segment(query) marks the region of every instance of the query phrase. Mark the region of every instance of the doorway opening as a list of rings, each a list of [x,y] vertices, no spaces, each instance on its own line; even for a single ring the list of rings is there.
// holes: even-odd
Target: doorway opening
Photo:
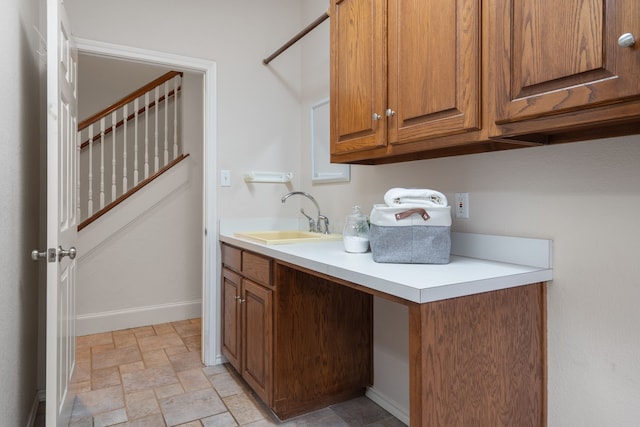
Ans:
[[[79,75],[82,82],[84,72],[93,72],[98,74],[107,70],[103,64],[118,62],[123,65],[121,79],[129,79],[127,84],[134,85],[146,74],[168,70],[181,71],[190,76],[201,96],[200,108],[194,107],[189,114],[199,115],[193,122],[194,126],[199,128],[195,133],[198,140],[188,142],[199,155],[195,161],[198,165],[198,174],[191,178],[201,184],[202,210],[202,222],[198,235],[201,250],[192,255],[200,257],[202,268],[201,274],[202,358],[206,366],[221,363],[218,341],[219,333],[219,299],[217,294],[218,268],[216,197],[215,189],[216,153],[216,113],[215,109],[216,87],[216,62],[160,52],[82,39],[76,39],[79,55],[85,60],[86,70],[80,65]],[[94,107],[84,99],[79,106],[81,119],[87,110]],[[166,250],[171,252],[171,241],[165,241]],[[109,87],[95,89],[109,92]],[[184,301],[175,301],[178,305]]]

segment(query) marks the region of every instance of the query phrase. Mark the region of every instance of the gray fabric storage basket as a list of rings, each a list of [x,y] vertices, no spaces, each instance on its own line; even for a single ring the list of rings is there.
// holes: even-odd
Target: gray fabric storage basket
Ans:
[[[450,232],[451,220],[449,207],[429,208],[424,208],[427,214],[425,219],[419,214],[414,213],[400,219],[396,219],[396,215],[402,215],[412,209],[408,207],[396,208],[383,205],[375,205],[371,213],[370,246],[374,262],[388,263],[443,264],[448,264],[450,259],[451,241]]]

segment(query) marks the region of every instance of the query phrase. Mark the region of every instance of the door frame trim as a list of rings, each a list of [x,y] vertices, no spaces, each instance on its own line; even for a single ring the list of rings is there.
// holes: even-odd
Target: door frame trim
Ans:
[[[220,328],[220,319],[216,314],[220,312],[219,281],[218,267],[220,263],[219,255],[216,187],[217,183],[216,174],[216,136],[217,132],[216,89],[216,62],[210,60],[127,46],[80,38],[74,38],[79,53],[91,54],[118,59],[125,59],[157,65],[166,65],[204,73],[203,104],[203,145],[205,164],[203,178],[204,205],[202,310],[202,362],[208,366],[224,362],[219,344]]]

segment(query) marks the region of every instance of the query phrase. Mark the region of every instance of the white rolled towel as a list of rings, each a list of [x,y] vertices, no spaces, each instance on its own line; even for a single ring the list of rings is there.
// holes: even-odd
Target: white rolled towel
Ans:
[[[443,193],[433,190],[427,189],[418,189],[392,188],[385,193],[384,200],[388,207],[397,207],[400,205],[413,205],[429,207],[445,207],[449,205],[446,197]]]

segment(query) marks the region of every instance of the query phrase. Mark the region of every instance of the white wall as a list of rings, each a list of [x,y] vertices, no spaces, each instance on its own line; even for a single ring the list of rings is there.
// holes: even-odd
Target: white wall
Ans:
[[[179,2],[168,0],[117,0],[106,2],[95,0],[67,0],[66,4],[75,35],[79,37],[211,60],[217,63],[217,120],[218,166],[232,172],[232,188],[219,188],[219,217],[239,216],[252,217],[258,212],[263,215],[273,216],[288,212],[292,217],[297,214],[297,207],[293,204],[281,205],[279,198],[291,188],[299,186],[299,180],[289,187],[282,184],[245,185],[241,175],[248,170],[293,171],[297,181],[299,169],[300,124],[299,119],[300,86],[299,47],[295,46],[266,67],[261,62],[300,29],[300,6],[298,0],[248,0],[241,2],[198,0]]]
[[[640,292],[636,245],[640,238],[640,230],[635,219],[640,208],[640,140],[639,136],[380,166],[353,166],[351,183],[312,185],[310,178],[308,105],[328,95],[328,21],[304,39],[313,45],[297,44],[265,68],[260,61],[327,9],[328,3],[312,0],[223,2],[193,1],[183,11],[175,1],[128,1],[66,0],[77,35],[83,37],[207,58],[218,63],[218,140],[219,168],[232,170],[232,187],[219,190],[218,200],[220,217],[297,215],[296,204],[282,206],[278,199],[288,188],[281,184],[245,185],[238,175],[245,170],[291,170],[296,174],[292,188],[310,191],[339,230],[352,204],[358,203],[368,210],[392,186],[417,186],[438,189],[451,196],[458,191],[469,191],[471,219],[454,222],[454,230],[554,239],[554,281],[549,284],[548,301],[549,426],[633,426],[640,417],[640,366],[637,362],[640,346],[634,326],[640,323],[640,311],[635,308]],[[137,13],[152,9],[157,18],[140,27],[117,14],[127,9]],[[150,23],[178,18],[176,30],[170,33]],[[122,22],[115,31],[108,24],[116,18]],[[404,320],[386,316],[400,328]],[[385,316],[384,311],[377,310],[376,315]]]
[[[38,264],[31,262],[30,251],[38,247],[39,211],[47,206],[39,206],[40,169],[39,165],[41,141],[39,131],[40,111],[39,104],[40,60],[36,51],[41,47],[34,26],[39,28],[39,15],[38,2],[34,0],[9,0],[3,3],[3,10],[0,19],[0,48],[3,58],[0,62],[0,74],[3,80],[3,101],[0,105],[0,341],[0,426],[26,426],[36,395],[37,384],[38,320]]]
[[[190,155],[178,168],[186,168],[180,186],[173,191],[157,198],[148,195],[154,182],[134,196],[148,201],[155,206],[140,217],[130,217],[122,229],[102,226],[109,215],[122,215],[121,211],[114,211],[80,231],[76,308],[78,316],[77,329],[79,335],[133,327],[200,316],[201,308],[203,273],[203,117],[203,74],[194,72],[185,72],[182,82],[181,103],[181,141],[184,153]],[[79,117],[86,118],[170,70],[166,67],[90,55],[79,55]],[[106,236],[105,242],[90,250],[83,248],[87,233],[98,233]],[[123,204],[135,203],[132,198]]]
[[[637,220],[640,209],[640,135],[604,140],[379,166],[352,166],[351,184],[311,184],[310,175],[303,177],[302,187],[316,197],[326,214],[336,223],[343,222],[352,204],[358,203],[367,210],[375,203],[380,203],[386,190],[394,186],[434,188],[444,192],[452,199],[455,192],[470,192],[470,220],[454,220],[453,230],[460,231],[545,238],[554,240],[554,279],[548,287],[548,426],[636,426],[640,417],[640,342],[637,331],[640,319],[637,303],[640,299],[640,268],[637,245],[640,240],[640,227]],[[308,125],[307,105],[328,95],[328,25],[306,39],[302,55],[305,96],[301,119],[304,130]],[[406,322],[395,306],[377,301],[375,316],[387,326],[374,331],[382,346],[393,341],[393,335],[384,332],[406,328]],[[309,22],[324,11],[323,6],[309,0],[305,4],[305,20]],[[300,162],[303,170],[310,170],[310,154],[304,152]],[[388,380],[387,389],[392,390],[397,384],[378,372],[374,379]],[[309,132],[302,131],[303,148],[307,146]],[[388,356],[381,347],[378,355]]]
[[[79,97],[78,102],[79,122],[120,100],[125,96],[164,74],[174,68],[161,65],[114,58],[87,53],[80,51],[78,57],[79,74],[78,79],[78,91]]]

